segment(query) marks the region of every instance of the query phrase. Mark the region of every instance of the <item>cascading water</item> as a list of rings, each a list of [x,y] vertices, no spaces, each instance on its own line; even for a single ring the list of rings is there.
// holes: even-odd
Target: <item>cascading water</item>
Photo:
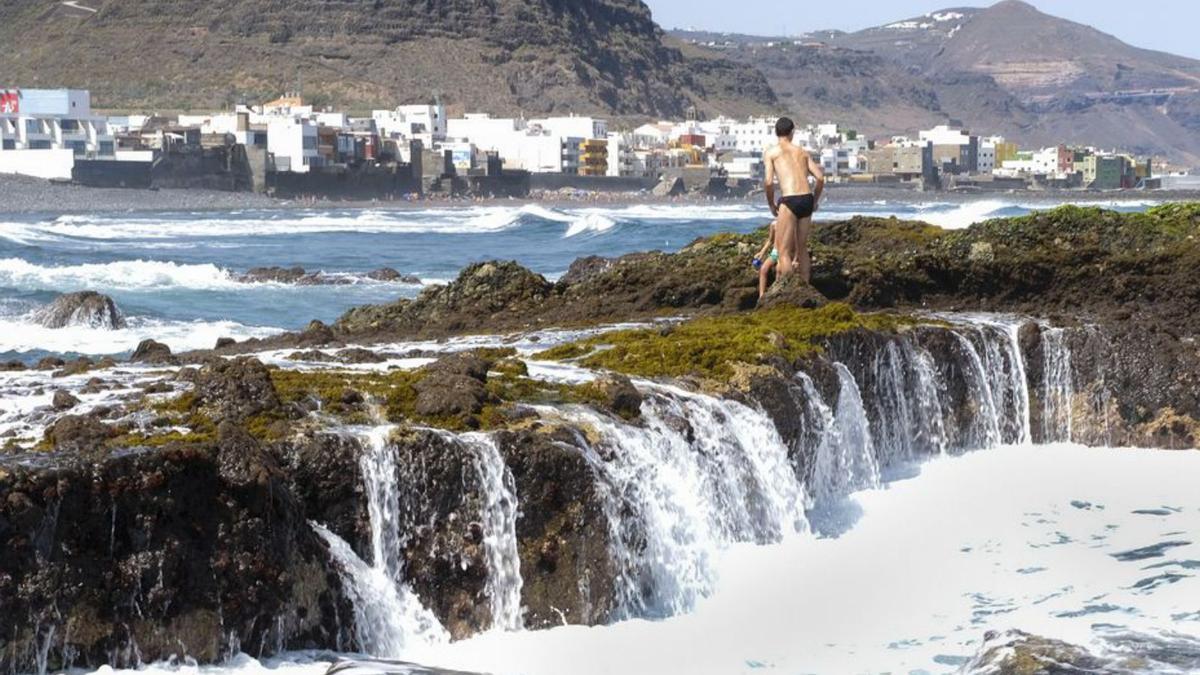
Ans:
[[[986,400],[981,400],[981,416],[993,418],[982,421],[989,426],[982,437],[985,442],[980,447],[991,447],[1004,443],[1028,444],[1032,442],[1030,400],[1025,369],[1018,338],[1021,322],[990,318],[973,317],[970,322],[956,331],[970,350],[978,381]],[[962,335],[962,331],[967,331],[970,335]]]
[[[843,364],[837,363],[836,368],[839,381],[839,391],[836,411],[826,404],[811,378],[803,372],[797,373],[796,379],[801,388],[805,409],[803,418],[812,428],[806,438],[812,439],[811,458],[805,484],[816,505],[820,506],[855,490],[878,486],[880,478],[879,465],[875,455],[875,448],[861,394],[852,374]]]
[[[769,417],[744,405],[654,384],[640,383],[648,394],[641,408],[645,426],[632,426],[582,408],[558,411],[572,421],[598,432],[599,440],[587,448],[607,503],[613,559],[618,566],[619,616],[667,616],[689,610],[698,599],[710,593],[715,582],[714,560],[722,549],[735,542],[771,543],[805,529],[805,493],[788,460],[787,449]]]
[[[1063,328],[1046,327],[1042,329],[1043,373],[1044,382],[1043,401],[1043,437],[1046,442],[1069,442],[1072,438],[1072,408],[1073,390],[1071,356],[1065,340],[1065,332]]]
[[[312,524],[329,545],[331,554],[340,565],[354,606],[356,639],[361,649],[376,656],[393,657],[412,654],[415,648],[434,645],[448,640],[448,636],[438,620],[421,602],[403,581],[396,460],[395,451],[388,440],[395,427],[383,424],[358,434],[363,447],[360,464],[370,524],[372,562],[368,564],[358,557],[345,541],[319,524]]]
[[[911,461],[920,455],[941,454],[946,451],[947,441],[940,387],[932,356],[908,339],[890,340],[874,361],[875,401],[875,417],[879,423],[874,443],[881,453],[881,464],[887,464],[896,461]]]
[[[518,508],[513,477],[506,466],[494,439],[486,434],[467,434],[458,438],[474,451],[476,469],[480,484],[482,505],[481,513],[488,570],[487,590],[491,600],[492,628],[504,630],[519,630],[522,626],[521,601],[522,581],[516,534]]]

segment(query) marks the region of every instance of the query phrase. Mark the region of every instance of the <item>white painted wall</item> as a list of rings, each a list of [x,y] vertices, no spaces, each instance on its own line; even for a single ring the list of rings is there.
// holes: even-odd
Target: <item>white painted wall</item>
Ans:
[[[49,149],[45,150],[13,150],[0,152],[0,174],[17,174],[46,179],[60,179],[67,180],[71,179],[74,162],[74,153],[68,149]]]

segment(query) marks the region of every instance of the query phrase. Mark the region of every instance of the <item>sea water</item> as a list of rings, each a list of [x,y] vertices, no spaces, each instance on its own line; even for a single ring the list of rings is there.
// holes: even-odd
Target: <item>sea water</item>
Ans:
[[[366,273],[386,266],[430,284],[447,282],[469,263],[492,259],[513,259],[553,280],[562,275],[576,258],[588,255],[614,256],[644,250],[676,251],[699,237],[724,231],[751,232],[770,221],[764,205],[756,202],[715,202],[706,204],[598,206],[509,205],[351,209],[337,208],[186,212],[0,214],[0,358],[35,359],[47,353],[126,354],[142,339],[154,338],[177,350],[211,347],[218,337],[248,338],[301,328],[314,318],[331,322],[352,306],[416,296],[421,284],[373,281]],[[1006,200],[950,201],[844,201],[832,190],[817,219],[843,219],[859,214],[920,219],[955,229],[989,217],[1018,215],[1053,205]],[[129,328],[117,332],[78,328],[48,331],[30,322],[29,315],[64,291],[93,290],[111,295],[129,318]],[[238,275],[258,266],[298,266],[343,282],[339,285],[304,286],[275,283],[242,283]],[[1152,202],[1134,201],[1104,204],[1125,210],[1145,209]]]

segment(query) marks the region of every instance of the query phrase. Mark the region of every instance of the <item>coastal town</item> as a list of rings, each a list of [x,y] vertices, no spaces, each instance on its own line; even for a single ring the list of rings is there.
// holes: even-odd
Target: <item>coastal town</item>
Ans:
[[[636,126],[584,115],[531,118],[497,117],[484,112],[451,116],[441,103],[406,104],[361,115],[310,105],[298,91],[268,102],[208,113],[106,115],[93,108],[90,91],[69,89],[0,89],[0,172],[97,187],[192,188],[261,192],[278,196],[341,199],[406,199],[433,195],[507,197],[562,191],[644,193],[667,197],[690,193],[716,197],[742,197],[760,188],[764,174],[762,152],[775,142],[772,117],[702,119],[692,111],[685,120],[662,120]],[[909,135],[873,139],[832,122],[799,126],[795,139],[819,161],[830,183],[951,191],[1195,189],[1199,178],[1171,172],[1149,158],[1092,146],[1023,147],[1006,138],[944,124]]]

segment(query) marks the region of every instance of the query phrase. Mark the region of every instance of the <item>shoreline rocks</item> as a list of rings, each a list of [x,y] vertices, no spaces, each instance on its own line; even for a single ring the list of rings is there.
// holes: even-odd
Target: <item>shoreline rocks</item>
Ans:
[[[360,283],[364,279],[377,282],[416,285],[422,285],[421,279],[413,275],[405,275],[392,268],[382,268],[368,272],[360,277],[348,275],[332,275],[321,272],[309,272],[300,266],[288,267],[272,266],[268,267],[255,267],[240,275],[236,275],[236,280],[242,283],[273,283],[302,286],[337,285],[349,285]]]
[[[61,295],[48,305],[36,310],[32,316],[34,322],[51,329],[60,329],[74,326],[108,330],[118,330],[126,327],[125,317],[111,297],[92,291],[80,291]]]

